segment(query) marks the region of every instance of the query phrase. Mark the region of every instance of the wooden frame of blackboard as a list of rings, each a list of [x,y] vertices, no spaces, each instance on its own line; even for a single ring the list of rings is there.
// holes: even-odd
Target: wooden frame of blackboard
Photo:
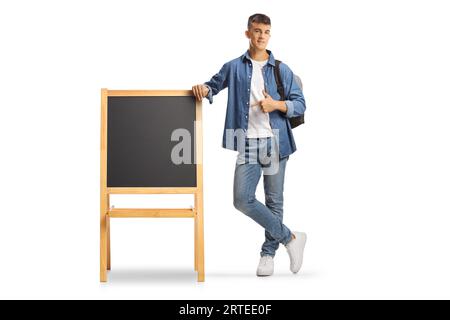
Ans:
[[[197,280],[202,283],[205,279],[204,268],[204,234],[203,211],[203,151],[202,128],[202,103],[196,100],[195,142],[196,162],[196,187],[178,187],[174,188],[162,187],[107,187],[107,161],[108,97],[113,96],[193,96],[193,92],[189,90],[110,90],[101,88],[101,123],[100,172],[100,282],[107,282],[107,271],[111,269],[110,218],[194,218],[194,268],[197,273]],[[194,194],[194,207],[185,209],[131,208],[110,208],[110,194]]]

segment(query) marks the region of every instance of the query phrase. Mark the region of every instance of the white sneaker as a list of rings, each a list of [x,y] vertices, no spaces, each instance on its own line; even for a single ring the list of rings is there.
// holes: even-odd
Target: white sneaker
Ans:
[[[294,232],[294,234],[295,238],[290,241],[286,246],[286,248],[290,258],[290,269],[293,273],[297,273],[300,269],[302,265],[303,257],[303,253],[306,242],[307,236],[306,238],[306,233],[300,232]]]
[[[257,270],[257,276],[269,276],[273,274],[274,269],[274,265],[273,258],[270,256],[266,255],[261,257]]]

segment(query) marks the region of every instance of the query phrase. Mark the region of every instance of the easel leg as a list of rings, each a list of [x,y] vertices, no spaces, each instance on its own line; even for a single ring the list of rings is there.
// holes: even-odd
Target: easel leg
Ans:
[[[100,209],[100,282],[107,282],[107,267],[108,261],[107,257],[108,253],[107,248],[108,250],[107,224],[107,220],[108,200],[108,195],[102,194],[101,198]]]
[[[194,270],[197,271],[198,271],[198,259],[197,261],[198,252],[197,248],[198,244],[198,238],[197,221],[197,214],[194,219]]]
[[[107,231],[106,229],[107,235],[107,270],[111,270],[111,254],[110,237],[110,218],[108,215],[106,218]]]
[[[106,223],[107,241],[107,270],[111,270],[111,255],[110,236],[110,217],[108,214],[106,217]],[[107,206],[109,212],[110,204],[110,196],[108,193],[107,198]]]
[[[102,282],[106,282],[107,280],[107,230],[107,226],[106,212],[102,212],[101,214],[100,225],[100,281]]]
[[[204,244],[203,221],[203,199],[201,193],[197,193],[195,197],[196,197],[195,205],[197,213],[195,217],[195,221],[196,241],[196,263],[198,275],[198,282],[204,282],[205,278],[204,269]]]

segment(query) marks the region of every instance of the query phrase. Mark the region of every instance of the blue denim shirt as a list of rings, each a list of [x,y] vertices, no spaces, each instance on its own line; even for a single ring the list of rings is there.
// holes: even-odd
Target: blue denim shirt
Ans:
[[[248,51],[241,56],[224,64],[220,71],[212,77],[210,81],[203,83],[210,89],[207,97],[210,103],[213,103],[213,96],[217,94],[223,89],[228,88],[228,99],[222,146],[227,149],[238,150],[237,135],[231,139],[231,143],[227,143],[227,135],[240,128],[245,134],[248,127],[248,120],[250,100],[250,91],[252,72],[252,63]],[[282,63],[280,65],[281,76],[286,98],[287,113],[276,110],[269,113],[270,124],[273,129],[279,129],[274,132],[277,136],[278,134],[280,158],[288,156],[296,151],[296,147],[294,138],[288,118],[303,114],[306,108],[304,97],[302,91],[296,82],[293,73],[286,64]],[[274,75],[275,65],[275,59],[271,51],[267,50],[270,56],[267,63],[263,68],[263,75],[265,86],[265,91],[275,100],[280,100]]]

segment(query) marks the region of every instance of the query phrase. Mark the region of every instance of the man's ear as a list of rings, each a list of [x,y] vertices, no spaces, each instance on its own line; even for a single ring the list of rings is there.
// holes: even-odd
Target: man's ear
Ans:
[[[249,31],[247,29],[245,32],[245,36],[249,39],[250,39]]]

